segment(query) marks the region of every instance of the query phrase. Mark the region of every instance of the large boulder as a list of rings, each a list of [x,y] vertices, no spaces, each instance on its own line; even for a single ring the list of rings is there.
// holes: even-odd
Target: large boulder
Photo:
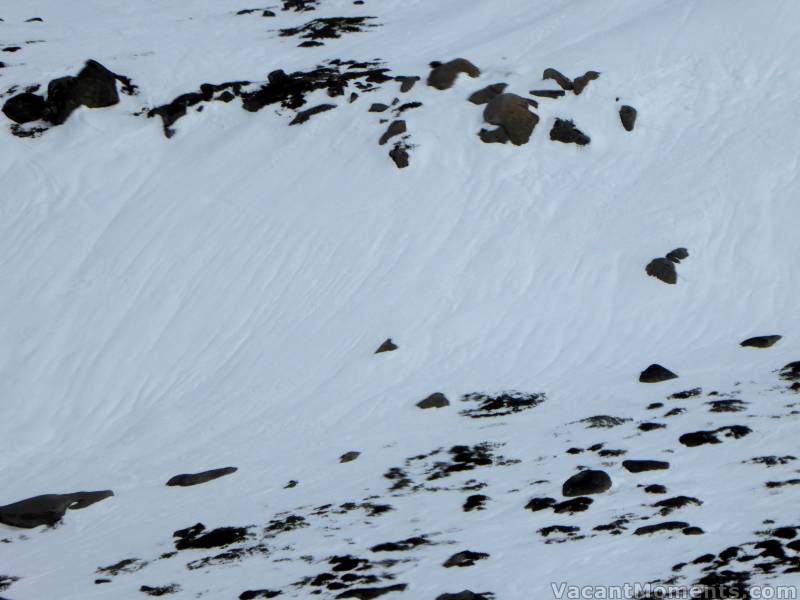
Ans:
[[[765,336],[758,336],[749,338],[741,342],[739,346],[745,347],[762,348],[769,348],[779,341],[783,337],[780,335],[767,335]]]
[[[22,124],[42,119],[47,105],[45,100],[42,96],[32,93],[26,92],[14,96],[7,100],[3,106],[2,111],[7,117],[18,124]]]
[[[97,62],[89,59],[77,76],[68,76],[55,79],[49,83],[48,88],[47,108],[44,115],[45,119],[56,125],[64,123],[73,111],[80,106],[91,108],[98,108],[111,106],[120,102],[116,84],[118,76]]]
[[[516,145],[522,145],[528,142],[539,119],[538,115],[529,110],[529,104],[526,99],[512,93],[504,93],[496,96],[486,104],[483,115],[485,122],[502,127],[512,143]]]
[[[603,471],[587,469],[576,474],[569,478],[562,486],[562,494],[566,497],[584,496],[594,494],[602,493],[611,488],[612,482],[608,474]]]
[[[4,506],[0,506],[0,523],[18,528],[33,528],[41,525],[52,526],[59,522],[69,509],[82,509],[114,495],[111,490],[104,491],[80,492],[65,494],[48,494],[34,497]]]
[[[668,284],[677,284],[677,272],[675,268],[675,263],[667,258],[654,258],[645,268],[647,275],[654,277]]]
[[[468,60],[462,58],[458,58],[445,63],[440,63],[436,62],[431,64],[432,70],[426,83],[430,86],[440,90],[445,90],[452,87],[457,77],[460,73],[464,73],[473,78],[479,77],[481,73],[480,69]]]
[[[639,382],[646,383],[657,383],[677,378],[679,376],[659,364],[652,364],[639,374]]]

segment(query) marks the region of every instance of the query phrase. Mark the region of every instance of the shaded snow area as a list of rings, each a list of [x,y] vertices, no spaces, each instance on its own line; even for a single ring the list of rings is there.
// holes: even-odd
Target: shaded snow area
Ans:
[[[662,583],[754,597],[755,586],[800,585],[800,351],[799,192],[800,4],[795,0],[275,0],[266,4],[241,0],[7,0],[0,4],[0,282],[0,597],[6,600],[345,598],[415,600],[514,600],[555,598],[551,583],[584,586]]]

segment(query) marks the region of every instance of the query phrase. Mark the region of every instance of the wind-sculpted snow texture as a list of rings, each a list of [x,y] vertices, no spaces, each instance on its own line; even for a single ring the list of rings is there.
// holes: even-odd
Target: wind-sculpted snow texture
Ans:
[[[798,143],[800,82],[800,5],[794,0],[628,0],[490,3],[476,0],[282,0],[262,5],[230,0],[137,2],[29,0],[0,5],[0,151],[3,157],[0,233],[0,399],[0,596],[7,600],[178,598],[522,599],[552,597],[551,582],[585,585],[661,582],[729,587],[800,583],[800,453],[795,439],[800,420]]]

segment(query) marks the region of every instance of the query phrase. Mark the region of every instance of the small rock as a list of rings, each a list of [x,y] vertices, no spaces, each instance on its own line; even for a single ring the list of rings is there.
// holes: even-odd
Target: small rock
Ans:
[[[183,474],[177,475],[168,480],[166,486],[179,486],[183,487],[192,486],[205,483],[233,473],[237,471],[237,467],[225,467],[192,474]]]
[[[584,89],[585,89],[589,82],[598,79],[601,73],[594,71],[587,71],[584,75],[577,77],[573,80],[573,90],[576,95],[580,95]]]
[[[481,73],[477,67],[466,59],[460,58],[444,63],[432,63],[432,70],[426,83],[430,86],[440,90],[445,90],[451,88],[460,73],[464,73],[473,78],[479,77]]]
[[[622,466],[631,473],[637,473],[649,471],[669,469],[670,465],[670,462],[651,460],[624,460]]]
[[[475,92],[469,96],[468,101],[477,105],[482,105],[487,103],[495,97],[503,92],[508,85],[504,83],[496,83],[481,89]]]
[[[381,137],[379,141],[379,145],[385,145],[391,138],[396,136],[401,135],[407,131],[406,122],[403,120],[394,120],[389,126],[386,131]]]
[[[562,90],[532,90],[528,93],[538,97],[555,99],[565,96],[565,92]]]
[[[8,99],[3,106],[2,111],[8,118],[17,123],[22,124],[42,119],[46,108],[46,102],[44,98],[36,94],[26,92],[19,94]]]
[[[620,108],[619,113],[620,119],[623,126],[626,131],[630,132],[634,130],[635,124],[637,117],[637,110],[631,106],[625,105]]]
[[[383,342],[375,352],[375,354],[394,351],[398,349],[398,346],[393,342],[391,338],[389,338]]]
[[[665,258],[674,263],[679,264],[683,260],[689,257],[689,251],[685,248],[681,247],[673,250],[666,254]]]
[[[491,594],[486,593],[482,594],[478,594],[468,590],[457,593],[447,593],[437,596],[436,600],[490,600],[495,597]]]
[[[588,145],[592,140],[581,131],[576,128],[573,121],[557,118],[550,132],[550,140],[565,143],[573,143],[580,146]]]
[[[416,404],[416,406],[422,409],[441,408],[449,406],[450,402],[443,393],[437,392],[430,395]]]
[[[500,143],[505,144],[511,140],[505,130],[501,127],[498,127],[492,130],[486,129],[481,129],[478,135],[481,140],[485,143]]]
[[[457,553],[453,555],[444,562],[442,566],[446,568],[459,567],[466,567],[473,566],[476,561],[488,558],[490,555],[486,553],[476,552],[466,550]]]
[[[403,143],[397,143],[389,153],[390,157],[398,168],[401,169],[405,168],[409,166],[409,156],[408,149]]]
[[[361,453],[357,451],[350,451],[343,454],[340,458],[340,463],[345,463],[350,462],[355,460],[359,457]]]
[[[561,73],[557,70],[553,68],[548,68],[543,72],[542,79],[547,80],[551,79],[555,81],[563,90],[573,90],[573,84],[572,80]]]
[[[93,60],[89,60],[77,76],[68,76],[55,79],[48,84],[47,102],[48,106],[45,112],[45,119],[56,125],[62,124],[77,107],[84,106],[90,108],[98,108],[111,106],[119,103],[119,97],[116,85],[117,76],[101,64]]]
[[[336,598],[355,598],[358,600],[372,600],[390,592],[402,592],[407,588],[407,584],[395,584],[390,586],[367,588],[352,588],[337,595]]]
[[[783,337],[780,335],[768,335],[766,336],[758,336],[749,338],[741,342],[740,346],[744,347],[765,348],[769,348],[779,341]]]
[[[678,375],[658,364],[652,364],[639,374],[639,382],[646,383],[656,383],[678,378]]]
[[[667,493],[667,489],[664,485],[658,484],[653,484],[645,487],[644,490],[646,493],[655,494],[663,494]]]
[[[396,76],[395,80],[401,82],[400,93],[406,93],[411,90],[414,86],[416,82],[420,80],[420,76]]]
[[[388,110],[389,106],[385,104],[381,103],[374,103],[369,107],[369,112],[375,112],[379,113]]]
[[[597,470],[584,470],[570,477],[562,486],[562,493],[565,497],[584,496],[594,494],[602,493],[611,488],[612,482],[608,474],[603,471]]]
[[[665,522],[657,524],[640,527],[634,531],[634,535],[645,535],[665,531],[670,531],[678,529],[684,529],[690,526],[688,523],[676,521],[669,522]]]

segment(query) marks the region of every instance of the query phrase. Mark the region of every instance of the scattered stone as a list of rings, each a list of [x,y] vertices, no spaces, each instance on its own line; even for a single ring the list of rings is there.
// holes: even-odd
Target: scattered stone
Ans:
[[[619,113],[620,119],[623,126],[626,131],[630,132],[634,130],[635,125],[637,117],[637,110],[633,107],[625,105],[620,108]]]
[[[205,483],[222,477],[234,473],[238,470],[237,467],[225,467],[201,472],[193,474],[182,474],[174,476],[165,484],[168,486],[179,486],[183,487],[192,486]]]
[[[343,454],[340,458],[340,463],[345,463],[350,462],[355,460],[359,457],[361,453],[357,451],[350,451]]]
[[[573,121],[557,118],[550,132],[550,140],[565,143],[573,143],[580,146],[588,145],[591,141],[589,137],[576,128]]]
[[[699,431],[685,434],[679,437],[679,442],[688,447],[694,447],[707,444],[719,444],[721,442],[717,436],[721,433],[725,437],[738,439],[752,433],[751,429],[745,426],[737,425],[726,426],[710,431]]]
[[[430,395],[416,404],[420,409],[441,408],[447,407],[450,403],[444,394],[440,392],[437,392]]]
[[[667,493],[667,488],[660,484],[653,484],[645,487],[644,490],[646,493],[655,494],[663,494]]]
[[[554,512],[560,514],[564,513],[573,514],[577,512],[582,512],[588,510],[589,506],[593,503],[593,499],[583,496],[573,498],[556,504],[552,507]]]
[[[677,284],[677,273],[673,262],[666,258],[654,258],[645,268],[647,275],[654,277],[668,284]]]
[[[276,591],[264,589],[259,590],[250,590],[243,592],[238,596],[239,600],[256,600],[262,598],[274,598],[281,595],[282,591]]]
[[[632,473],[637,473],[656,470],[662,470],[669,469],[670,465],[670,462],[651,460],[625,460],[622,464],[625,469]]]
[[[331,110],[336,108],[336,105],[332,104],[322,104],[317,106],[304,110],[298,112],[294,119],[288,124],[291,126],[305,123],[313,116],[317,114]]]
[[[681,247],[673,250],[669,252],[665,255],[665,258],[674,263],[679,264],[683,260],[689,257],[688,249]]]
[[[475,494],[469,496],[466,500],[463,506],[463,512],[469,512],[475,510],[479,511],[484,510],[486,502],[490,499],[488,496],[481,494]]]
[[[388,154],[398,168],[401,169],[405,168],[409,166],[409,158],[408,147],[401,142],[398,142]]]
[[[657,383],[677,378],[679,376],[658,364],[652,364],[639,374],[639,382],[644,383]]]
[[[507,83],[496,83],[485,87],[475,92],[469,96],[468,101],[477,105],[482,105],[487,103],[497,96],[503,93],[507,86]]]
[[[603,471],[587,469],[572,476],[562,485],[562,495],[566,497],[583,496],[602,493],[611,488],[612,482],[608,474]]]
[[[242,542],[248,538],[248,528],[244,527],[222,527],[206,532],[205,527],[202,523],[197,523],[195,526],[181,530],[175,531],[172,536],[177,539],[174,542],[176,550],[220,548],[233,544]]]
[[[701,506],[704,503],[696,498],[685,496],[678,496],[676,497],[670,498],[659,501],[653,504],[654,507],[661,509],[660,513],[664,516],[668,515],[673,511],[689,505]]]
[[[645,535],[665,531],[671,531],[679,529],[684,529],[689,527],[688,523],[677,521],[666,522],[640,527],[634,531],[634,535]]]
[[[144,585],[140,587],[140,591],[148,595],[153,596],[160,596],[172,594],[177,593],[181,589],[179,585],[175,584],[170,584],[172,585],[157,587],[153,587]]]
[[[400,552],[409,551],[419,546],[432,544],[425,536],[418,536],[395,542],[384,543],[373,546],[370,550],[375,553],[384,552]]]
[[[526,504],[525,508],[533,512],[536,512],[550,508],[551,508],[557,504],[557,501],[553,498],[547,497],[542,498],[533,498]]]
[[[394,584],[384,587],[362,588],[353,588],[337,595],[336,598],[355,598],[359,600],[371,600],[379,597],[391,592],[401,592],[406,590],[408,584]]]
[[[386,131],[381,137],[379,141],[379,145],[384,145],[393,137],[404,134],[407,130],[406,126],[406,122],[403,120],[394,120],[389,126]]]
[[[120,102],[116,84],[118,76],[99,63],[93,60],[89,60],[77,76],[68,76],[55,79],[48,84],[47,101],[47,107],[44,118],[55,125],[63,124],[73,111],[80,106],[91,108],[109,107]]]
[[[539,119],[537,115],[529,111],[528,101],[516,94],[504,93],[496,96],[489,101],[484,110],[483,117],[486,122],[502,127],[511,142],[516,145],[522,145],[528,142]]]
[[[8,99],[3,106],[2,111],[7,117],[18,124],[22,124],[42,119],[47,105],[44,97],[28,92],[19,94]]]
[[[479,594],[468,590],[464,590],[457,593],[447,593],[437,596],[436,600],[492,600],[494,596],[492,594],[486,593]]]
[[[445,90],[452,87],[457,77],[460,73],[464,73],[473,78],[479,77],[481,73],[479,69],[468,60],[462,58],[458,58],[445,63],[431,63],[432,69],[426,84],[439,90]]]
[[[643,422],[638,425],[638,430],[645,432],[653,431],[654,430],[666,428],[665,424],[653,422]]]
[[[487,129],[480,129],[478,136],[484,143],[499,143],[503,144],[507,143],[511,140],[505,130],[501,126],[491,130]]]
[[[590,428],[611,428],[616,427],[632,420],[630,418],[616,417],[608,415],[596,415],[581,420],[578,422],[586,424],[587,429]]]
[[[744,347],[765,348],[769,348],[779,341],[783,337],[780,335],[768,335],[766,336],[758,336],[749,338],[741,342],[740,346]]]
[[[337,39],[347,33],[358,33],[379,26],[370,22],[377,17],[360,16],[358,17],[336,17],[315,19],[297,27],[281,29],[279,35],[283,37],[296,37],[306,40],[300,47],[309,47],[323,45],[319,40],[328,39]]]
[[[122,573],[134,573],[139,571],[148,565],[148,562],[134,558],[120,560],[114,564],[104,567],[100,567],[96,569],[96,573],[100,574],[104,574],[112,576],[116,576]]]
[[[528,394],[512,391],[493,396],[477,393],[469,394],[462,397],[462,402],[474,402],[479,404],[476,408],[462,410],[459,414],[473,418],[480,418],[506,416],[534,408],[543,402],[546,398],[543,393]]]
[[[466,550],[457,553],[453,555],[444,562],[442,566],[445,568],[460,567],[466,567],[473,566],[477,561],[487,559],[490,555],[486,553],[476,552]]]
[[[584,75],[577,77],[573,80],[573,90],[576,95],[580,95],[584,90],[591,80],[592,81],[598,79],[601,73],[594,71],[587,71]]]
[[[698,396],[702,393],[702,388],[693,388],[693,389],[677,392],[669,396],[670,399],[687,399]]]
[[[572,80],[561,73],[557,70],[553,68],[548,68],[543,72],[542,79],[547,80],[551,79],[555,81],[563,90],[573,90],[573,84]]]
[[[369,107],[369,112],[378,112],[376,113],[385,112],[389,107],[389,106],[385,104],[379,103],[374,103]]]
[[[400,92],[405,93],[409,92],[414,87],[415,83],[421,79],[419,76],[395,76],[395,80],[401,82]]]
[[[114,495],[112,491],[78,492],[67,494],[50,494],[38,496],[0,507],[0,523],[13,527],[24,528],[33,528],[41,525],[52,526],[58,523],[63,517],[67,510],[76,510],[85,508],[110,497]]]
[[[564,96],[566,93],[562,90],[531,90],[529,93],[534,96],[545,98],[556,99]]]
[[[718,413],[740,412],[744,411],[749,403],[734,399],[728,399],[724,400],[717,400],[704,403],[710,406],[709,412]]]
[[[391,338],[389,338],[383,342],[375,352],[375,354],[394,351],[398,349],[398,346],[393,342]]]

